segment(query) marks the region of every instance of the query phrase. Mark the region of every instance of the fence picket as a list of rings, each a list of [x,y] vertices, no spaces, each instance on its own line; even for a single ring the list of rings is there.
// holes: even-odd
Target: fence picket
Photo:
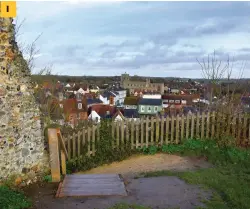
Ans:
[[[123,148],[124,144],[124,122],[122,119],[121,124],[121,148]]]
[[[191,119],[191,137],[193,140],[194,136],[194,130],[195,122],[195,118],[194,114],[192,114]]]
[[[174,131],[175,119],[173,115],[171,118],[171,143],[173,143],[174,137]]]
[[[152,116],[151,118],[151,135],[150,133],[151,136],[150,145],[153,145],[154,139],[154,124],[155,126],[154,122],[154,118]]]
[[[186,125],[186,139],[190,138],[189,137],[189,126],[190,116],[191,115],[187,114]]]
[[[166,121],[166,130],[165,134],[166,132],[165,140],[165,144],[168,144],[169,142],[169,116],[167,116]]]
[[[156,120],[156,135],[155,140],[156,144],[154,144],[158,146],[159,142],[159,133],[160,129],[158,128],[160,128],[159,123],[159,117],[157,117]]]
[[[114,146],[115,136],[115,125],[113,121],[111,123],[111,127],[112,141],[112,148],[114,148],[115,144]]]
[[[205,131],[204,133],[205,123],[205,114],[206,113],[202,112],[202,117],[201,121],[202,119],[201,123],[202,121],[201,132],[201,137],[203,140],[204,136]]]
[[[87,155],[90,156],[91,154],[91,130],[89,126],[87,129],[87,134],[88,146],[88,150]]]
[[[72,154],[71,151],[71,150],[72,136],[68,136],[67,145],[68,157],[70,160],[72,155],[70,154]]]
[[[134,122],[132,119],[131,124],[131,149],[134,149]]]
[[[95,156],[95,151],[96,153],[95,146],[96,140],[95,142],[96,138],[96,126],[92,126],[92,155]]]
[[[118,120],[116,123],[115,121],[116,131],[116,143],[115,147],[118,148],[120,147],[120,142],[119,144],[120,140],[120,123]]]
[[[144,120],[143,118],[141,122],[140,120],[141,128],[140,134],[141,132],[141,138],[140,147],[143,147],[144,145]]]
[[[163,145],[164,129],[164,119],[162,116],[161,121],[161,127],[160,131],[161,129],[161,135],[160,133],[161,137],[160,145]]]
[[[73,158],[77,157],[76,156],[76,137],[74,132],[73,134]]]
[[[136,150],[138,148],[139,140],[139,124],[140,123],[136,122]]]
[[[215,112],[212,112],[212,124],[211,137],[214,137],[215,135]]]
[[[79,130],[78,132],[77,135],[78,133],[77,146],[77,152],[78,158],[80,156],[81,152],[81,133]]]
[[[179,115],[177,115],[176,120],[176,132],[175,143],[178,144],[179,142],[179,132],[180,130],[179,129],[180,125],[179,127],[180,120]]]
[[[148,143],[149,133],[149,119],[147,115],[146,120],[146,147],[148,147]]]
[[[206,138],[208,139],[209,138],[210,128],[210,114],[208,111],[206,118],[207,116],[206,125]]]
[[[84,150],[86,142],[86,130],[83,126],[82,133],[82,150]]]
[[[182,115],[181,120],[181,140],[180,140],[181,142],[184,138],[184,130],[185,126],[184,115]]]
[[[200,138],[201,134],[200,133],[200,112],[197,112],[196,119],[196,138]]]

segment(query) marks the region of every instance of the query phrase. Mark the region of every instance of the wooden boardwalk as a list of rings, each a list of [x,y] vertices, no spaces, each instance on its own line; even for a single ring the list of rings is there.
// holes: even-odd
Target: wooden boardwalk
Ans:
[[[72,175],[66,175],[62,183],[60,183],[56,196],[57,197],[78,197],[109,196],[127,196],[127,194],[124,183],[121,177],[117,174],[88,174],[84,175],[80,174],[76,174]]]

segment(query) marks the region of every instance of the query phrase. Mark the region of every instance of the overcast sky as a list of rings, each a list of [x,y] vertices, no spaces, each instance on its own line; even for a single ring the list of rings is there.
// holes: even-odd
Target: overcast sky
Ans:
[[[109,2],[105,3],[67,2],[17,2],[18,22],[26,18],[20,32],[20,43],[30,44],[41,32],[43,33],[36,45],[40,50],[36,60],[36,69],[40,69],[49,64],[53,64],[53,72],[61,74],[74,75],[119,75],[126,72],[132,75],[157,76],[169,77],[173,76],[194,78],[201,77],[201,71],[196,59],[204,57],[215,50],[222,61],[229,55],[235,59],[234,75],[238,75],[238,69],[242,62],[246,62],[244,77],[250,77],[250,2]]]

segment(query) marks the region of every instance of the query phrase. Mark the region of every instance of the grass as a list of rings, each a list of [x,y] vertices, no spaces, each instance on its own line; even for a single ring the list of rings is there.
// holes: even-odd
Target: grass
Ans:
[[[166,176],[177,176],[191,184],[201,185],[205,188],[212,189],[214,192],[213,198],[205,202],[207,209],[246,209],[250,208],[250,151],[248,150],[232,147],[223,147],[225,148],[218,147],[214,141],[194,140],[187,140],[183,145],[171,145],[164,147],[160,150],[169,153],[177,153],[183,155],[201,156],[205,157],[216,166],[212,168],[195,171],[182,172],[160,171],[143,173],[139,175],[145,177]]]
[[[31,207],[31,201],[25,197],[25,196],[23,193],[9,189],[7,186],[0,186],[0,208],[3,209],[23,209]]]

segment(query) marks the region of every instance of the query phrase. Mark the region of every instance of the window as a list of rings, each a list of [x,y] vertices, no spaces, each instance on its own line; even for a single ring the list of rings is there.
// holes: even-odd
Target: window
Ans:
[[[78,103],[78,109],[82,109],[82,103]]]
[[[168,100],[163,100],[164,102],[162,103],[166,104],[170,101]]]
[[[174,100],[169,100],[169,103],[174,103]]]
[[[60,108],[63,108],[63,104],[60,104]]]
[[[155,113],[156,112],[158,111],[158,107],[156,105],[154,108]]]
[[[141,112],[144,112],[145,109],[144,106],[141,106]]]
[[[148,111],[151,111],[151,107],[148,107]]]
[[[178,104],[180,103],[180,100],[175,100],[175,103]]]

